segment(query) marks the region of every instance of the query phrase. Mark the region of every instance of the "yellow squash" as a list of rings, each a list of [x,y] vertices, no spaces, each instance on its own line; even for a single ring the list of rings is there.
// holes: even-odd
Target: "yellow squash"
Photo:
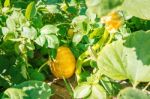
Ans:
[[[58,48],[56,58],[54,61],[50,62],[50,64],[49,64],[52,74],[58,78],[62,79],[64,76],[64,78],[68,78],[72,76],[74,74],[76,62],[75,58],[73,54],[69,48],[67,47],[62,46]]]

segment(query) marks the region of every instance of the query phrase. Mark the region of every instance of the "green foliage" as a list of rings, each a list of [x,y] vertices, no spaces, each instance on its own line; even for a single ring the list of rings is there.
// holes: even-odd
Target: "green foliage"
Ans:
[[[149,82],[150,80],[150,76],[148,72],[150,72],[149,61],[149,57],[147,53],[149,52],[148,47],[149,43],[150,43],[148,38],[150,33],[148,32],[139,31],[134,33],[127,38],[126,42],[122,41],[117,41],[104,47],[100,53],[98,59],[98,65],[100,70],[106,75],[112,78],[113,79],[119,80],[130,79],[133,84],[134,85],[135,85],[140,82]]]
[[[35,13],[36,13],[35,2],[31,2],[27,7],[26,9],[25,16],[28,20],[34,17]]]
[[[9,7],[10,5],[10,0],[5,0],[4,5],[4,7]]]
[[[148,0],[141,0],[143,1],[139,0],[131,0],[133,1],[129,0],[124,0],[124,2],[122,6],[122,9],[127,12],[128,15],[134,16],[144,19],[150,20],[150,14],[148,13],[150,9],[149,6],[150,1]]]
[[[74,92],[74,98],[80,98],[89,99],[93,99],[91,98],[97,99],[101,98],[102,99],[106,99],[106,94],[103,88],[98,84],[93,84],[85,83],[81,83],[81,84],[77,86]]]
[[[66,46],[70,48],[74,55],[77,61],[76,66],[76,72],[75,70],[78,85],[72,91],[72,87],[64,80],[67,88],[71,96],[75,98],[94,99],[118,98],[119,99],[134,99],[143,98],[148,99],[147,91],[149,86],[150,78],[150,60],[150,46],[150,31],[149,0],[76,0],[4,0],[0,0],[0,98],[5,99],[35,99],[39,98],[46,99],[52,95],[52,91],[48,84],[44,82],[52,78],[49,67],[49,61],[54,61],[57,54],[57,48],[60,46]],[[108,26],[113,31],[114,27],[118,27],[115,31],[110,33]],[[117,21],[121,21],[120,27],[118,26]],[[126,88],[132,84],[134,88]],[[71,29],[72,35],[70,36],[69,32]]]
[[[149,99],[150,97],[150,95],[147,94],[137,89],[135,89],[128,87],[130,88],[126,88],[121,91],[120,92],[117,97],[119,99]]]
[[[35,41],[38,45],[43,46],[45,43],[47,47],[50,48],[57,48],[59,45],[59,41],[56,35],[58,31],[58,28],[56,26],[52,25],[46,25],[40,29],[40,34],[41,34]]]
[[[2,99],[34,99],[32,98],[36,99],[40,98],[45,99],[49,98],[52,94],[52,92],[48,85],[46,83],[39,81],[28,81],[24,82],[11,88],[8,88],[4,93],[2,97]]]
[[[105,15],[111,11],[113,11],[111,10],[122,4],[124,0],[86,0],[86,4],[90,13],[94,13],[98,15],[100,17]]]

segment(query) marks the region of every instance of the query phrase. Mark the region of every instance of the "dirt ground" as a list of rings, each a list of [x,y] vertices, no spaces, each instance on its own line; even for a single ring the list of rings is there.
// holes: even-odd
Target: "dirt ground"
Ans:
[[[51,86],[54,92],[54,95],[50,98],[53,99],[72,99],[71,96],[70,96],[68,91],[65,85],[64,80],[60,79],[61,80],[56,80],[56,82],[54,82]],[[72,77],[68,79],[66,79],[68,83],[69,82],[71,84],[73,88],[77,85],[77,83],[75,79],[75,76]]]

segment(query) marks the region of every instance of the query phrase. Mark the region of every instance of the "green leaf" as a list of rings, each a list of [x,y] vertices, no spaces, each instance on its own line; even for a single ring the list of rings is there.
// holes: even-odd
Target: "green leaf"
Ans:
[[[80,33],[83,34],[88,34],[88,32],[89,32],[91,28],[90,23],[90,21],[88,17],[84,15],[79,15],[81,16],[78,16],[73,19],[71,24],[74,26],[74,32]]]
[[[37,32],[35,28],[33,27],[28,28],[30,27],[23,27],[23,30],[21,34],[23,37],[27,38],[32,40],[36,38],[37,34]]]
[[[46,37],[43,35],[41,35],[38,37],[37,38],[35,41],[38,45],[43,46],[44,45],[46,41]]]
[[[117,99],[150,99],[150,95],[147,94],[140,90],[131,88],[129,87],[130,88],[126,88],[120,91],[117,97]]]
[[[11,88],[7,89],[4,93],[4,94],[1,99],[23,99],[28,95],[24,93],[23,90],[15,88]]]
[[[10,0],[5,0],[4,5],[4,7],[10,7]]]
[[[81,83],[75,88],[74,94],[74,98],[77,99],[82,99],[80,98],[89,99],[106,99],[106,93],[104,89],[103,90],[103,86],[102,88],[99,84],[95,83],[97,84],[92,83],[94,84],[90,83],[92,84],[85,82]]]
[[[6,21],[6,24],[9,30],[9,31],[14,32],[16,30],[16,26],[15,22],[12,18],[8,17]]]
[[[122,41],[123,40],[112,42],[114,43],[105,46],[99,54],[97,62],[98,62],[98,66],[102,73],[113,79],[119,80],[130,79],[134,86],[139,82],[146,82],[150,81],[150,73],[149,75],[150,69],[150,64],[149,60],[150,60],[149,54],[150,52],[149,48],[150,40],[149,41],[150,36],[150,32],[146,32],[140,31],[134,33],[128,37],[126,42]]]
[[[100,17],[105,15],[111,11],[115,8],[122,4],[124,0],[86,0],[86,4],[88,8],[88,12],[94,13],[98,15]]]
[[[76,45],[81,41],[84,35],[80,33],[75,33],[73,37],[72,42]]]
[[[6,35],[10,32],[8,28],[6,27],[2,27],[2,31],[3,35]]]
[[[50,48],[57,48],[59,45],[59,41],[56,35],[46,35],[46,39],[48,44],[47,47]]]
[[[91,85],[90,85],[87,83],[82,83],[76,87],[74,91],[74,97],[75,99],[79,99],[84,98],[90,95],[91,91]]]
[[[29,4],[28,5],[25,12],[25,17],[29,20],[34,17],[36,13],[35,2],[34,1]]]
[[[150,0],[124,0],[124,2],[122,6],[122,9],[127,12],[128,15],[134,16],[144,19],[150,20],[150,12],[149,14],[150,9],[149,4],[150,4]]]
[[[22,82],[26,80],[27,79],[27,75],[26,64],[22,59],[13,55],[9,55],[9,54],[5,52],[7,50],[3,50],[5,51],[2,53],[6,53],[4,55],[0,55],[0,74],[1,72],[0,77],[0,86],[7,87],[13,84],[21,83]],[[10,49],[8,50],[11,50],[11,54],[14,53],[10,45],[9,46]],[[8,44],[7,45],[8,47]],[[4,46],[3,47],[4,49]]]
[[[59,13],[59,11],[57,7],[57,5],[47,5],[46,8],[49,13]]]
[[[101,86],[98,84],[93,84],[91,89],[92,91],[89,97],[86,98],[89,99],[108,99],[106,97],[106,93],[102,86]]]
[[[17,85],[12,88],[8,88],[4,93],[2,97],[2,99],[32,99],[34,96],[34,99],[46,99],[50,98],[51,94],[52,95],[50,87],[46,83],[39,81],[27,81],[22,83],[18,85]]]
[[[77,8],[76,8],[73,6],[69,6],[67,9],[67,11],[71,14],[75,14],[75,16],[78,12]]]
[[[45,26],[41,28],[40,32],[41,34],[35,41],[38,45],[42,46],[46,44],[47,47],[50,48],[55,48],[59,46],[59,41],[56,35],[54,34],[58,34],[57,33],[59,29],[54,25],[45,25]]]
[[[29,74],[31,79],[33,80],[44,81],[45,80],[45,76],[41,73],[36,70],[32,69],[29,69]]]
[[[45,25],[45,26],[41,28],[40,33],[43,34],[53,34],[51,33],[56,34],[57,33],[59,29],[55,26],[53,25]]]
[[[35,48],[34,44],[31,40],[27,40],[25,46],[26,44],[26,48],[29,50],[34,50]]]

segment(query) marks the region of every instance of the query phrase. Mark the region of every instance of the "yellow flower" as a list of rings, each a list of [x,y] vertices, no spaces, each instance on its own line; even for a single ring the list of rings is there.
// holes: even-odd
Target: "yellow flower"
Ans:
[[[104,23],[105,25],[105,27],[107,30],[108,31],[111,33],[113,33],[117,31],[122,24],[121,16],[117,13],[119,12],[112,12],[108,14],[108,15],[101,18],[101,23]]]

